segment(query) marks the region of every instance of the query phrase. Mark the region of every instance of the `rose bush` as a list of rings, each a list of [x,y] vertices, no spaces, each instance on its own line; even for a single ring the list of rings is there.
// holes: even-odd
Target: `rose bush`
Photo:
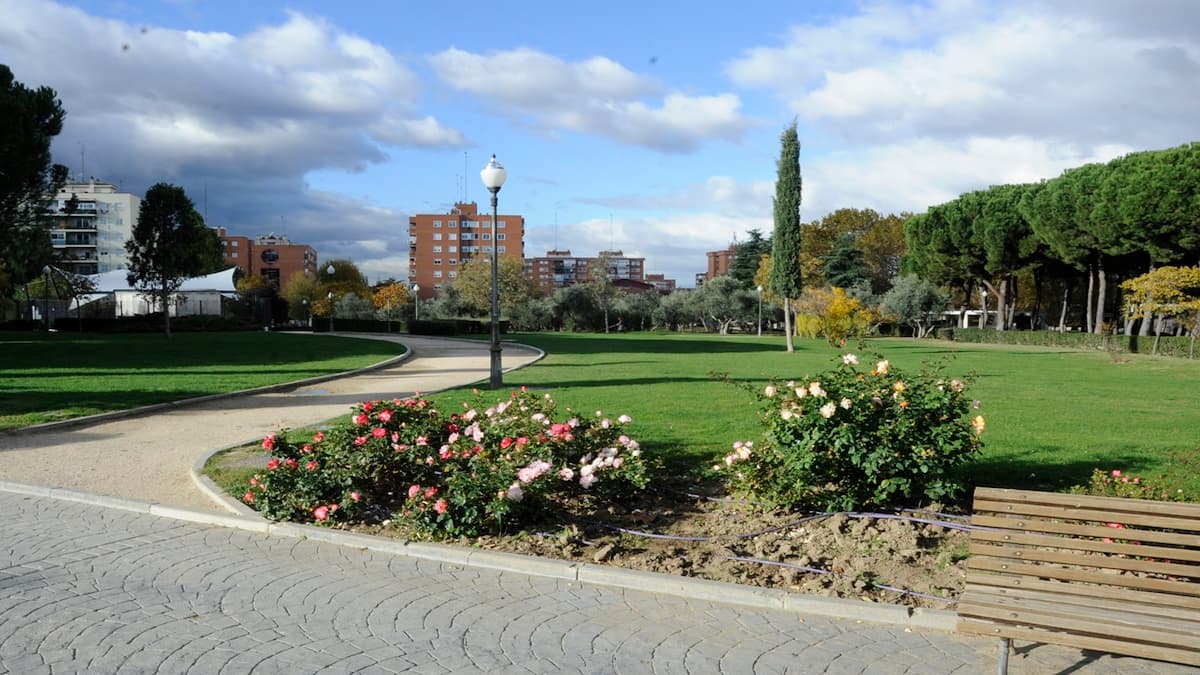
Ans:
[[[864,371],[856,354],[846,353],[834,369],[799,381],[774,382],[755,394],[760,400],[764,433],[759,442],[738,441],[716,470],[726,472],[734,488],[776,506],[794,507],[807,506],[832,511],[852,510],[867,506],[894,507],[956,498],[964,486],[956,471],[979,452],[985,420],[971,411],[979,405],[967,396],[967,381],[942,377],[937,367],[927,366],[919,373],[907,374],[879,357],[871,370]]]
[[[524,518],[546,508],[551,499],[588,494],[612,498],[647,486],[648,469],[638,443],[624,432],[630,417],[609,418],[600,411],[589,417],[570,411],[559,417],[550,394],[538,396],[523,388],[498,403],[486,404],[478,391],[474,401],[462,403],[462,411],[446,414],[422,397],[360,403],[354,407],[350,420],[303,442],[290,441],[284,433],[268,435],[262,444],[271,454],[266,472],[253,476],[242,500],[269,518],[302,522],[355,520],[381,511],[433,536],[475,535],[522,523]]]

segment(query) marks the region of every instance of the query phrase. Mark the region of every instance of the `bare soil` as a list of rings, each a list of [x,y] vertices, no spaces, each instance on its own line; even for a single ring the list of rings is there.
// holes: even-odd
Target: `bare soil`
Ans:
[[[968,534],[951,526],[964,523],[958,515],[945,513],[939,508],[874,517],[843,514],[829,516],[760,509],[747,503],[666,490],[628,507],[609,506],[597,514],[574,512],[566,505],[538,526],[514,535],[467,538],[457,543],[495,550],[822,595],[917,607],[950,608],[963,587]],[[356,531],[395,536],[406,536],[389,524],[353,526]]]

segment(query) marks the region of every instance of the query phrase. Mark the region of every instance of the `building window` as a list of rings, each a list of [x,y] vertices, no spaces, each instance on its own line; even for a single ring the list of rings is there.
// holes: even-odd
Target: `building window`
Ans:
[[[449,271],[448,274],[449,278],[454,279],[452,278],[457,278],[457,271]]]
[[[436,265],[441,265],[442,263],[442,259],[436,258],[434,259],[433,260],[433,264]]]
[[[436,253],[441,253],[442,251],[442,246],[438,245],[434,245],[436,246],[433,246],[433,252]]]
[[[240,241],[234,240],[231,243],[232,247],[238,247]]]
[[[502,241],[506,239],[506,234],[504,233],[498,233],[496,237],[498,241]]]
[[[441,233],[433,233],[432,238],[435,241],[439,241],[443,238],[442,237]]]
[[[498,253],[505,253],[506,251],[506,247],[504,246],[499,246],[497,250],[498,250]]]
[[[483,252],[486,253],[491,253],[492,251],[492,247],[490,246],[484,246],[483,248]]]
[[[457,263],[457,259],[455,258],[451,258],[446,262],[450,265],[456,265]]]
[[[235,251],[230,254],[231,258],[236,259],[238,258],[238,253],[239,252]]]
[[[448,240],[452,241],[456,240],[457,235],[455,234],[457,233],[449,233],[448,236]]]
[[[498,229],[502,229],[506,227],[506,221],[500,220],[498,221],[497,222],[497,227]]]
[[[457,251],[457,246],[452,245],[448,247],[448,252],[451,253],[456,253]]]
[[[489,233],[483,233],[482,235],[482,239],[488,241],[492,240],[491,239],[491,234]]]
[[[439,220],[434,220],[433,223],[433,227],[436,228],[441,228],[443,223]]]
[[[455,221],[449,221],[447,225],[450,228],[456,228],[457,226],[457,222]]]
[[[442,278],[442,271],[436,269],[433,273],[433,277],[436,278]]]
[[[442,288],[443,284],[439,283],[434,284],[434,288],[435,290],[439,290]]]

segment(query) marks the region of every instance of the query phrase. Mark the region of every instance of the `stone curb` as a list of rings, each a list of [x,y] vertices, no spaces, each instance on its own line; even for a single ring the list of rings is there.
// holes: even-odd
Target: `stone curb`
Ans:
[[[405,345],[406,352],[372,365],[349,371],[232,392],[228,392],[178,400],[81,417],[0,431],[0,434],[14,436],[56,431],[110,421],[178,409],[209,402],[266,393],[272,393],[374,371],[392,366],[411,358],[413,352]],[[365,337],[358,334],[342,334],[348,337]]]
[[[153,503],[4,481],[0,481],[0,491],[74,502],[141,513],[193,523],[238,529],[272,536],[317,541],[339,546],[460,566],[531,575],[749,607],[899,626],[911,630],[955,632],[956,613],[946,610],[919,609],[847,599],[812,596],[701,579],[545,558],[445,544],[417,542],[344,532],[322,527],[289,523],[273,523],[258,517],[247,517],[195,511]]]

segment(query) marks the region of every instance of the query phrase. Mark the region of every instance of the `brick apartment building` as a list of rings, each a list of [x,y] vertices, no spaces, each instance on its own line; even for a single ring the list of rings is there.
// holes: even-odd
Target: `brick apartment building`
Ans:
[[[237,265],[246,276],[265,276],[273,280],[281,293],[286,291],[292,276],[298,273],[304,273],[317,277],[317,253],[311,246],[293,243],[286,237],[272,233],[254,238],[227,234],[226,228],[217,226],[216,231],[222,243],[224,262],[229,265]]]
[[[586,283],[603,271],[598,269],[601,259],[608,258],[608,275],[611,280],[626,279],[637,281],[644,281],[644,258],[626,257],[621,250],[602,251],[595,257],[573,256],[570,250],[548,250],[544,256],[527,259],[525,263],[526,276],[544,293],[550,293],[556,289],[579,283]]]
[[[443,287],[454,282],[462,265],[472,260],[490,260],[494,247],[498,255],[523,260],[525,217],[511,214],[497,214],[496,241],[492,242],[491,213],[479,214],[476,202],[459,202],[446,214],[419,214],[409,217],[409,266],[408,283],[420,285],[418,294],[421,299],[435,298]]]
[[[730,273],[732,264],[736,255],[734,248],[731,246],[724,250],[706,252],[707,260],[707,271],[705,274],[705,280],[711,280],[719,276],[725,275]]]

